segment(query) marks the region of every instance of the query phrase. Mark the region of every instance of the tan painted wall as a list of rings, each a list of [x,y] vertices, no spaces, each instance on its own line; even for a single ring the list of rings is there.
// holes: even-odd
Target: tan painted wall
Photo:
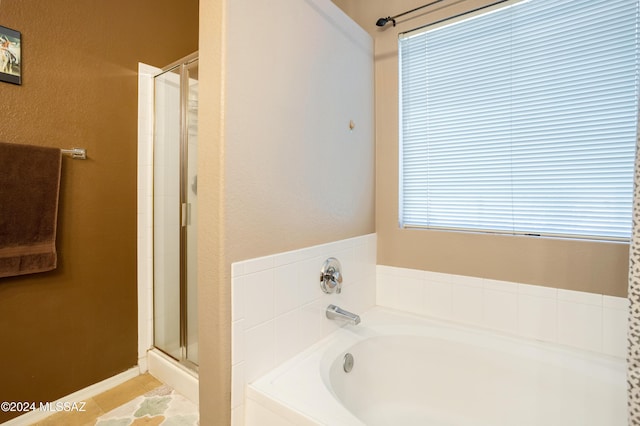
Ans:
[[[225,76],[224,64],[226,60],[225,37],[227,26],[225,17],[227,0],[216,1],[202,0],[200,4],[198,153],[198,220],[198,304],[199,326],[199,377],[200,425],[230,425],[231,389],[231,316],[230,265],[225,258],[224,199],[225,164],[224,159],[224,96],[223,83]]]
[[[200,369],[201,425],[229,425],[230,415],[230,265],[234,262],[374,232],[374,169],[372,76],[373,68],[369,68],[368,75],[355,75],[348,70],[353,61],[362,60],[364,54],[343,48],[330,49],[326,40],[345,36],[345,46],[351,42],[339,19],[328,24],[304,18],[319,13],[309,0],[256,2],[247,0],[201,1],[199,148],[199,274],[200,342],[201,354]],[[365,45],[371,48],[368,36],[356,27]],[[352,132],[349,128],[350,119],[357,125]]]
[[[81,161],[64,158],[58,226],[59,267],[56,271],[28,276],[0,279],[0,338],[3,349],[0,354],[0,401],[51,401],[133,367],[137,362],[136,242],[137,65],[139,61],[161,67],[198,49],[198,0],[29,0],[3,0],[0,4],[0,24],[22,32],[23,86],[0,83],[0,141],[65,148],[86,147],[90,160]],[[0,412],[0,423],[11,417]]]
[[[397,39],[398,33],[490,3],[486,0],[445,1],[425,9],[428,13],[420,11],[399,19],[395,28],[389,24],[382,30],[374,25],[378,18],[395,15],[427,3],[419,0],[333,0],[375,38],[375,83],[376,151],[376,230],[378,234],[378,264],[482,277],[626,297],[628,265],[628,244],[479,234],[421,230],[403,230],[398,227],[398,74]]]
[[[370,40],[349,18],[343,17],[365,37],[350,37],[343,22],[319,18],[312,0],[256,2],[248,0],[236,0],[229,5],[226,66],[225,140],[226,230],[229,242],[227,255],[232,262],[333,241],[374,232],[374,170],[372,65],[366,72],[356,75],[354,69],[362,69],[362,62],[370,63]],[[351,120],[356,124],[353,130],[348,127]],[[328,1],[330,7],[340,11]]]

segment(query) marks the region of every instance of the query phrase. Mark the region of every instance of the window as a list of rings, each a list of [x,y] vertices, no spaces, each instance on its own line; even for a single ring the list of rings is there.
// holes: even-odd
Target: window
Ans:
[[[530,0],[515,3],[462,20],[446,22],[422,32],[402,35],[399,41],[400,65],[400,226],[502,233],[621,240],[629,239],[631,227],[634,161],[638,118],[638,0],[598,0],[580,1]]]

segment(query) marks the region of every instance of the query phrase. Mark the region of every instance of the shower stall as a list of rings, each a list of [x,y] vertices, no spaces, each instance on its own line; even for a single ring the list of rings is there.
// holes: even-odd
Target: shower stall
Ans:
[[[197,158],[198,60],[196,52],[164,68],[161,73],[154,76],[153,91],[154,100],[153,151],[153,346],[192,370],[197,371],[198,361],[197,286],[197,248],[196,244],[197,230]]]

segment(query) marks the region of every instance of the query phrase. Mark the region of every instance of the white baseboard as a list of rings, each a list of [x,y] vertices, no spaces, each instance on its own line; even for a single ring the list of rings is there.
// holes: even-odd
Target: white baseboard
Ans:
[[[145,353],[145,356],[138,359],[138,363],[139,373],[142,374],[146,373],[149,370],[148,365],[148,359]]]
[[[111,389],[127,381],[140,375],[140,369],[136,366],[126,371],[97,383],[89,386],[59,399],[51,402],[51,406],[55,406],[58,403],[69,403],[85,401],[101,393]],[[51,411],[42,411],[36,409],[1,424],[4,426],[23,426],[30,425],[43,419],[55,413]]]

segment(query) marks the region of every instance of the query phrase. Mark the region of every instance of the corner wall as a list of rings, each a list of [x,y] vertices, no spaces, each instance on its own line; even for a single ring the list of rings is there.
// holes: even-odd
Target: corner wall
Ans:
[[[328,0],[270,1],[233,0],[220,2],[201,2],[199,153],[199,213],[201,236],[199,248],[199,296],[201,353],[209,354],[200,361],[200,399],[202,424],[230,425],[231,353],[231,263],[367,234],[374,232],[374,177],[372,44],[370,37]]]
[[[198,46],[198,1],[69,0],[3,0],[0,5],[0,24],[22,32],[23,83],[20,87],[0,82],[3,110],[0,141],[65,148],[87,147],[88,161],[63,158],[58,224],[58,267],[55,271],[0,280],[0,333],[4,350],[0,355],[0,401],[52,401],[127,370],[137,364],[136,241],[137,66],[139,61],[162,66],[196,50]],[[19,413],[0,413],[1,423]]]

